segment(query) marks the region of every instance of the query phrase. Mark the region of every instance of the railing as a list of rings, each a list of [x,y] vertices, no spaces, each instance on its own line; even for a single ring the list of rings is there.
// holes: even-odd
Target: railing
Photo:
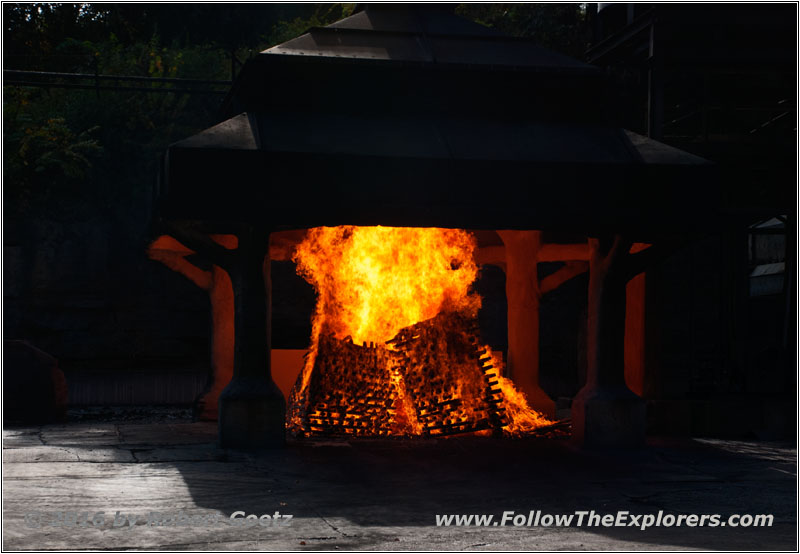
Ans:
[[[226,94],[231,85],[231,81],[176,78],[111,75],[84,73],[69,73],[15,70],[3,70],[3,86],[12,86],[54,88],[83,89],[101,91],[163,93],[186,94]],[[164,85],[169,86],[135,86],[140,83]],[[207,88],[193,88],[194,86],[202,86]],[[209,87],[226,87],[222,88],[208,88]]]

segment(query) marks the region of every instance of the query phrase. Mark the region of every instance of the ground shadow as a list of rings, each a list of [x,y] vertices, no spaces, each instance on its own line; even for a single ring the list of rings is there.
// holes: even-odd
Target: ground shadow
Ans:
[[[606,514],[624,510],[634,514],[657,514],[659,510],[674,514],[773,514],[773,527],[758,528],[706,527],[663,527],[644,530],[633,527],[582,527],[586,531],[614,539],[644,542],[659,546],[714,549],[736,549],[795,548],[796,470],[793,449],[763,445],[745,449],[732,442],[702,443],[695,441],[656,442],[639,451],[591,453],[574,450],[566,439],[502,439],[466,437],[441,440],[292,441],[285,449],[250,455],[247,471],[226,475],[225,464],[218,465],[219,475],[187,471],[182,474],[197,505],[227,513],[246,508],[254,513],[271,513],[278,510],[303,516],[349,521],[362,528],[415,526],[434,527],[436,514],[494,514],[496,522],[506,510],[527,515],[532,509],[551,514],[567,514],[586,509]],[[225,494],[208,483],[216,479],[225,479]]]

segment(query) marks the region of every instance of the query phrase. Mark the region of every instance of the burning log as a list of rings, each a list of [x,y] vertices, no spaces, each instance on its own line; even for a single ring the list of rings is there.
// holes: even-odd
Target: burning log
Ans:
[[[305,398],[300,398],[298,385],[292,395],[293,412],[289,416],[290,428],[296,435],[336,435],[381,436],[393,434],[442,436],[491,429],[500,430],[506,421],[502,391],[499,387],[498,375],[486,348],[479,346],[476,322],[454,313],[446,313],[403,329],[384,345],[366,342],[358,347],[349,338],[337,339],[330,335],[321,337],[309,387]]]
[[[340,340],[330,336],[322,336],[318,345],[319,352],[317,356],[311,381],[305,414],[298,413],[300,431],[324,434],[353,434],[384,435],[390,432],[393,424],[394,412],[391,408],[397,395],[391,382],[391,377],[386,360],[389,354],[386,349],[373,343],[365,343],[361,346],[356,345],[348,338]]]

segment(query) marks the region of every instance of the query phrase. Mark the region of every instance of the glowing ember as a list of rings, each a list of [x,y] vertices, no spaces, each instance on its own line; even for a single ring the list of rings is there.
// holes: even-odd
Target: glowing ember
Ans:
[[[508,423],[503,429],[507,432],[514,435],[530,432],[540,427],[552,424],[544,415],[529,407],[525,395],[516,389],[511,380],[501,376],[504,365],[501,356],[488,350],[492,360],[492,364],[497,370],[498,385],[503,394],[506,416]]]
[[[342,226],[311,229],[293,256],[299,273],[318,291],[309,355],[292,399],[295,406],[289,421],[290,428],[318,432],[337,430],[352,434],[447,434],[502,427],[508,433],[521,434],[552,423],[528,406],[523,395],[501,373],[502,361],[478,343],[476,319],[481,299],[469,290],[478,273],[473,255],[476,245],[474,236],[463,230],[428,228],[407,228]],[[377,399],[381,407],[357,402],[359,392],[366,398]]]

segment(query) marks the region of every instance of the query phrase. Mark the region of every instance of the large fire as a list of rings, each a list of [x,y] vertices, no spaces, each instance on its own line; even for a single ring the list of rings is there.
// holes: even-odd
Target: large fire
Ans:
[[[323,432],[328,424],[356,434],[443,434],[501,427],[506,433],[519,434],[553,423],[531,408],[509,380],[502,377],[502,359],[477,341],[477,315],[482,298],[469,289],[479,273],[473,257],[477,242],[471,233],[455,229],[339,226],[310,229],[293,256],[299,274],[315,287],[317,295],[309,354],[291,401],[309,404],[309,393],[318,400],[301,416],[297,409],[290,410],[290,428]],[[316,387],[326,389],[325,396],[310,390]],[[301,420],[308,416],[311,426]]]

